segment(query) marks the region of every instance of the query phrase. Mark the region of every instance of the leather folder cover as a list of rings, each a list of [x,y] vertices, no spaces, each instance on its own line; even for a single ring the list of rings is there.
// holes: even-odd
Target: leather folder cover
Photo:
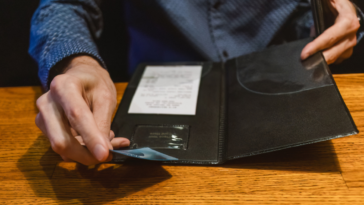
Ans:
[[[142,114],[128,114],[128,109],[146,66],[151,64],[140,64],[127,87],[112,124],[112,129],[117,137],[125,137],[131,140],[131,148],[141,148],[146,145],[146,134],[157,130],[176,133],[183,141],[184,145],[178,149],[168,149],[157,141],[153,145],[155,150],[179,159],[174,161],[168,161],[164,163],[197,164],[220,164],[232,159],[264,153],[356,134],[358,131],[344,102],[341,97],[322,54],[318,53],[303,62],[299,59],[303,47],[313,39],[305,39],[294,42],[272,47],[263,51],[250,54],[233,59],[225,63],[201,62],[159,63],[155,65],[203,65],[195,116],[174,115]],[[114,156],[113,162],[122,162],[127,158],[122,156]]]

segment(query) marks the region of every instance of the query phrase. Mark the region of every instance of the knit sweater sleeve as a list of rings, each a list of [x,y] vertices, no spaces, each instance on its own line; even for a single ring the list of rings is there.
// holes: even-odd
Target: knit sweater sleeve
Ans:
[[[49,82],[49,73],[52,67],[62,60],[70,56],[78,54],[83,54],[88,55],[98,60],[101,65],[105,68],[105,64],[100,56],[96,46],[94,40],[100,36],[102,29],[102,15],[99,6],[101,0],[41,0],[40,4],[33,16],[31,23],[31,29],[29,53],[38,64],[39,69],[38,74],[43,86],[47,89],[47,82]]]

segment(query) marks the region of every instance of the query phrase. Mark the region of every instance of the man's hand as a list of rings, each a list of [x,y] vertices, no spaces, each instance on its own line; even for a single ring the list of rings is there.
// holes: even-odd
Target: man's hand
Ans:
[[[313,41],[307,45],[303,50],[301,54],[301,59],[303,60],[314,54],[319,51],[323,51],[323,54],[328,64],[336,63],[340,63],[351,56],[353,52],[353,49],[357,42],[356,34],[360,26],[359,20],[358,20],[355,7],[353,5],[349,0],[329,0],[331,4],[331,10],[337,16],[334,25],[325,31]]]
[[[130,142],[125,138],[114,138],[114,133],[110,130],[111,118],[116,105],[116,89],[107,71],[101,67],[97,61],[90,57],[86,56],[72,58],[65,69],[64,73],[55,77],[50,84],[50,90],[37,99],[37,105],[39,112],[35,120],[36,124],[49,139],[53,150],[57,153],[66,161],[76,161],[86,165],[91,165],[106,161],[110,161],[113,157],[109,152],[110,149],[128,146]],[[85,144],[87,148],[81,146]]]

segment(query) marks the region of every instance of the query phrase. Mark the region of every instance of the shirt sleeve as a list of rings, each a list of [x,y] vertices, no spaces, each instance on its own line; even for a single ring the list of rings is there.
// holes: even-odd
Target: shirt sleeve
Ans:
[[[358,5],[353,2],[352,3],[356,9],[359,22],[360,22],[360,27],[357,33],[357,43],[361,42],[364,36],[364,27],[363,29],[364,23],[364,14],[362,10]]]
[[[43,86],[47,89],[47,85],[50,69],[60,61],[65,58],[73,55],[80,54],[88,55],[96,59],[105,69],[105,64],[100,56],[95,43],[94,40],[100,36],[102,29],[102,15],[99,6],[101,0],[41,0],[39,7],[34,14],[31,22],[30,43],[29,52],[38,64],[39,69],[38,74]]]

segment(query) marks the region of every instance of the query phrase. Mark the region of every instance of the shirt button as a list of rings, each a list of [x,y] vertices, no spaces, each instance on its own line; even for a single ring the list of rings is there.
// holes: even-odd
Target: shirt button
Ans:
[[[228,58],[228,53],[225,49],[223,52],[224,53],[222,53],[225,58]]]
[[[217,1],[213,6],[213,8],[217,10],[217,8],[218,10],[221,5],[222,4],[221,1]]]

